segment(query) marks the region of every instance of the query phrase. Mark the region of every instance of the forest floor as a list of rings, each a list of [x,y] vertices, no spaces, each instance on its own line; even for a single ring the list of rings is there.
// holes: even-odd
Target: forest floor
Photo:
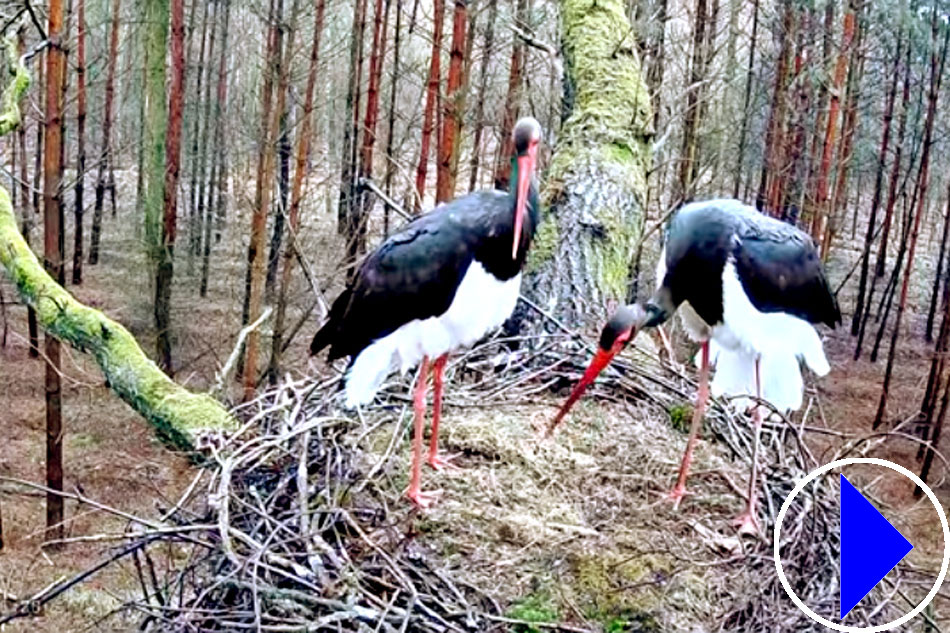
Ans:
[[[605,630],[666,630],[701,631],[724,591],[755,593],[757,576],[724,572],[723,565],[745,547],[729,526],[742,505],[732,488],[744,486],[746,470],[713,441],[701,441],[693,480],[701,493],[688,497],[678,515],[660,501],[671,484],[685,439],[657,410],[642,403],[583,401],[551,445],[538,445],[539,431],[557,408],[556,396],[538,396],[529,403],[477,408],[447,408],[442,443],[445,452],[460,454],[461,471],[424,475],[427,484],[444,490],[440,505],[415,521],[415,531],[453,567],[464,569],[505,605],[512,618],[601,624]],[[131,515],[155,519],[174,504],[197,474],[184,457],[169,453],[142,420],[109,392],[91,359],[69,350],[64,357],[65,489]],[[109,539],[83,541],[81,537],[122,533],[136,522],[69,499],[66,505],[68,546],[43,549],[44,495],[39,490],[5,480],[0,485],[4,548],[0,554],[0,615],[20,600],[107,557],[116,543]],[[178,379],[194,389],[205,389],[233,346],[241,322],[247,217],[231,221],[213,255],[208,299],[200,299],[184,248],[180,248],[173,299]],[[0,476],[38,483],[44,482],[44,365],[27,355],[25,310],[15,304],[12,286],[0,279],[6,310],[0,324],[8,334],[0,352],[0,430],[8,446],[0,455]],[[81,301],[99,308],[128,327],[149,352],[154,344],[146,269],[133,212],[124,204],[117,218],[105,217],[102,262],[86,269],[84,285],[71,289]],[[114,565],[55,599],[41,615],[4,626],[3,631],[130,630],[141,614],[112,612],[140,593],[136,564],[160,566],[175,563],[171,550],[167,556]],[[851,361],[853,344],[846,325],[824,337],[833,372],[812,384],[809,424],[850,435],[868,433],[877,406],[884,362]],[[932,350],[921,337],[937,247],[926,234],[900,346],[888,417],[899,420],[918,406]],[[885,477],[874,489],[883,501],[903,513],[895,523],[914,541],[920,565],[937,559],[943,546],[932,508],[911,499],[906,485]],[[339,250],[331,216],[318,203],[302,236],[319,278],[326,279]],[[319,319],[315,314],[294,341],[286,364],[296,378],[313,370],[305,349]],[[870,452],[919,471],[913,443],[893,438]],[[837,435],[809,435],[821,463],[842,447]],[[857,255],[840,248],[828,269],[836,287]],[[291,324],[310,303],[306,281],[296,280]],[[407,433],[393,454],[392,472],[404,473],[408,462]],[[945,469],[940,465],[931,479],[945,507],[950,501]],[[936,609],[944,630],[950,629],[950,589],[945,588]],[[377,440],[384,443],[408,423],[405,409],[397,427],[381,427]],[[120,194],[134,190],[134,174],[119,172]],[[850,313],[852,280],[842,294],[842,312]],[[406,483],[401,475],[391,483],[396,496]]]

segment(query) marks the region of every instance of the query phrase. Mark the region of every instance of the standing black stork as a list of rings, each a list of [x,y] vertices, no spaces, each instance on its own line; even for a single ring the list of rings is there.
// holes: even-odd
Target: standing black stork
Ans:
[[[311,341],[311,355],[330,345],[329,361],[350,355],[352,361],[346,376],[345,399],[348,408],[369,403],[388,374],[398,367],[403,373],[420,364],[414,388],[414,436],[410,483],[406,494],[418,507],[429,507],[439,494],[420,491],[420,478],[427,375],[433,372],[434,394],[432,430],[427,462],[437,470],[450,464],[438,454],[437,444],[443,392],[443,372],[449,351],[471,345],[502,324],[513,313],[519,294],[522,268],[539,220],[539,207],[534,175],[542,129],[535,118],[519,119],[513,130],[514,147],[510,192],[478,191],[449,202],[418,218],[393,235],[363,261],[354,280],[334,302],[328,320]]]
[[[686,480],[709,393],[709,365],[717,366],[712,388],[714,395],[756,396],[783,411],[797,410],[802,404],[803,383],[799,364],[802,359],[816,375],[824,376],[830,369],[814,324],[823,323],[833,328],[841,321],[840,310],[827,282],[812,237],[793,226],[767,216],[738,201],[725,199],[691,203],[681,208],[672,218],[657,268],[657,289],[644,305],[636,304],[620,308],[602,329],[599,348],[584,375],[547,430],[549,436],[577,400],[617,353],[629,344],[639,330],[661,325],[677,310],[690,337],[701,343],[698,399],[677,481],[669,496],[675,507],[686,493]],[[754,406],[755,436],[747,506],[736,522],[742,532],[757,532],[756,495],[756,464],[762,413],[759,406]]]

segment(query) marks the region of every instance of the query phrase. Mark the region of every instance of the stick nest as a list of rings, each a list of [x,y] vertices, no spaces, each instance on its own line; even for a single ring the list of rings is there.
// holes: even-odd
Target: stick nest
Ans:
[[[425,483],[443,488],[442,501],[429,513],[417,513],[401,498],[407,482],[411,412],[408,376],[388,382],[373,408],[352,415],[340,410],[339,379],[287,381],[237,412],[255,432],[237,436],[177,505],[166,512],[168,528],[139,536],[143,551],[166,551],[166,565],[138,565],[142,592],[125,606],[143,614],[143,628],[167,631],[643,631],[822,631],[796,608],[779,583],[772,555],[773,518],[798,478],[819,465],[806,439],[822,430],[815,403],[797,424],[775,415],[764,426],[759,454],[762,538],[738,538],[730,521],[742,507],[754,436],[750,419],[717,402],[708,413],[688,496],[676,512],[664,500],[683,449],[695,385],[684,369],[661,365],[655,350],[637,347],[613,364],[550,443],[539,440],[560,396],[580,376],[591,351],[566,334],[539,338],[495,339],[449,364],[442,449],[458,454],[459,472],[424,474]],[[818,614],[837,619],[838,488],[825,479],[795,498],[781,532],[784,569],[798,596]],[[892,620],[904,611],[900,593],[915,595],[915,578],[899,565],[888,586],[850,614],[845,623],[864,626]],[[845,451],[855,455],[871,444],[853,441]]]

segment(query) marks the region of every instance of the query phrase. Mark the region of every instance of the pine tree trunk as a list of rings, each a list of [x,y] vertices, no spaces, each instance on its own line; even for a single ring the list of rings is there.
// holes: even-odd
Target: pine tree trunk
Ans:
[[[77,0],[77,70],[77,147],[76,180],[74,191],[74,245],[72,275],[72,283],[78,285],[82,283],[82,271],[84,235],[83,231],[85,171],[86,162],[85,147],[86,95],[86,82],[85,78],[86,68],[85,45],[86,28],[85,21],[85,0]]]
[[[843,19],[842,41],[832,80],[831,96],[816,186],[816,211],[812,219],[811,230],[812,237],[818,243],[820,252],[826,251],[825,236],[825,229],[830,212],[828,208],[829,198],[828,183],[839,118],[841,95],[848,67],[848,62],[855,33],[856,13],[855,0],[850,0]]]
[[[752,84],[754,76],[754,64],[757,41],[757,33],[759,21],[759,0],[753,0],[753,20],[749,48],[749,53],[743,101],[743,109],[740,117],[741,121],[738,152],[733,185],[733,197],[738,198],[743,174],[748,133],[748,122],[750,115],[749,107],[751,100]]]
[[[62,123],[64,99],[63,88],[63,77],[65,73],[65,54],[61,44],[52,44],[47,48],[43,174],[44,243],[44,266],[47,273],[61,285],[65,282],[62,189]],[[46,453],[47,487],[52,491],[47,493],[46,508],[47,540],[63,538],[64,500],[56,491],[63,491],[62,418],[62,396],[60,376],[60,341],[47,334],[45,341],[46,372],[45,381],[46,403]],[[62,0],[50,0],[47,33],[52,42],[61,42],[64,25],[64,9]]]
[[[208,51],[208,26],[211,22],[212,42],[215,34],[214,22],[216,15],[209,20],[209,14],[215,3],[211,1],[202,2],[201,33],[197,63],[188,64],[194,69],[195,79],[195,86],[191,128],[191,142],[190,151],[191,165],[189,177],[188,233],[189,237],[188,260],[188,273],[192,274],[195,255],[199,252],[201,240],[201,213],[198,208],[202,204],[205,168],[201,161],[201,152],[207,149],[207,130],[209,126],[208,111],[210,107],[210,100],[203,87],[206,73],[210,92],[213,52],[213,43]],[[202,140],[202,121],[204,125],[205,135]],[[192,10],[192,20],[197,11]],[[204,117],[201,116],[204,108]]]
[[[60,156],[61,150],[61,122],[63,105],[62,76],[65,71],[65,55],[60,45],[50,45],[46,54],[46,84],[43,173],[44,245],[44,265],[47,273],[61,284],[65,281],[63,231],[63,218],[61,200],[62,177]],[[64,499],[56,492],[63,490],[62,427],[62,394],[60,380],[60,342],[48,334],[45,338],[46,448],[47,487],[51,490],[46,497],[46,540],[63,538]],[[53,38],[61,37],[63,28],[63,0],[51,0],[49,7],[47,34]]]
[[[414,207],[416,213],[421,212],[421,207],[424,196],[432,134],[435,127],[435,112],[440,86],[441,58],[441,44],[444,16],[444,0],[433,0],[433,36],[425,102],[419,160],[417,165],[415,187],[417,196]]]
[[[772,216],[781,216],[782,209],[767,209],[769,177],[774,178],[779,174],[782,160],[780,148],[783,142],[786,113],[786,84],[788,77],[789,58],[794,40],[793,31],[795,27],[794,12],[794,2],[790,0],[783,0],[782,41],[777,62],[771,109],[766,129],[765,148],[765,158],[762,165],[756,203],[758,209],[767,210]]]
[[[437,153],[436,203],[448,201],[454,197],[456,175],[452,168],[452,157],[457,154],[464,107],[463,67],[467,20],[467,0],[454,0],[454,7],[450,59],[443,113],[442,130]]]
[[[169,0],[145,0],[146,31],[145,36],[146,62],[145,93],[144,152],[145,158],[143,192],[145,240],[150,280],[157,279],[158,266],[163,257],[164,246],[162,236],[165,170],[165,148],[168,118],[166,95],[166,73],[165,60],[168,38]],[[156,302],[153,306],[156,319],[155,323],[159,341],[166,333],[158,319],[158,306]],[[160,342],[157,350],[160,360],[164,357]]]
[[[846,192],[853,151],[854,139],[859,125],[858,112],[859,88],[862,82],[864,64],[863,43],[863,30],[858,29],[851,52],[846,90],[847,96],[838,151],[838,165],[835,182],[835,187],[827,217],[823,240],[822,258],[826,262],[839,227],[840,221],[846,209]]]
[[[359,140],[360,84],[362,74],[363,44],[367,6],[367,0],[356,0],[356,10],[353,20],[353,30],[350,42],[350,70],[345,111],[345,124],[341,160],[342,164],[338,213],[338,232],[346,239],[346,251],[344,266],[351,266],[365,249],[365,228],[360,220],[356,181],[357,173],[356,150]],[[352,276],[354,268],[350,268],[348,279]]]
[[[299,225],[300,207],[303,196],[303,187],[309,157],[313,123],[314,95],[318,68],[321,37],[325,18],[326,0],[315,0],[315,21],[303,110],[301,114],[301,128],[298,136],[288,218],[288,243],[283,253],[280,284],[277,298],[269,372],[270,381],[274,384],[279,376],[283,344],[288,295],[296,248],[296,238]]]
[[[359,168],[360,179],[371,179],[372,173],[373,157],[377,135],[377,128],[379,109],[379,94],[381,82],[383,60],[385,56],[386,24],[383,0],[376,0],[374,10],[374,23],[369,70],[369,78]],[[373,206],[374,194],[368,191],[362,196],[363,216],[367,218]]]
[[[642,223],[646,198],[646,174],[651,162],[652,115],[648,88],[642,77],[635,41],[621,0],[566,0],[562,6],[562,44],[564,53],[567,93],[576,97],[566,101],[570,105],[547,176],[548,187],[542,191],[542,202],[549,210],[538,232],[529,261],[524,287],[529,296],[565,322],[580,324],[599,318],[608,309],[626,297],[628,271]]]
[[[37,116],[36,134],[33,159],[34,167],[32,186],[33,196],[33,208],[36,215],[43,214],[42,185],[43,165],[42,161],[43,153],[43,145],[45,138],[45,122],[41,117]],[[37,64],[39,68],[36,84],[37,92],[45,96],[46,88],[45,74],[47,61],[45,49],[40,54]]]
[[[30,188],[28,176],[27,157],[27,129],[25,117],[17,129],[20,170],[20,192],[19,201],[22,224],[21,233],[27,247],[31,247],[32,232],[35,224],[33,207],[31,205]],[[39,358],[39,337],[36,313],[32,306],[27,306],[29,358]],[[17,37],[17,56],[21,59],[25,52],[25,43],[23,30],[19,30]],[[20,113],[24,111],[25,99],[21,98],[18,105]],[[42,127],[37,119],[37,128]]]
[[[898,82],[903,42],[903,37],[898,35],[897,49],[895,54],[890,86],[885,99],[882,127],[881,145],[878,155],[878,160],[875,171],[875,179],[869,217],[862,254],[858,293],[851,325],[851,331],[852,337],[858,335],[862,316],[864,310],[870,264],[870,254],[877,222],[877,212],[880,205],[883,186],[883,175],[890,144],[890,137]],[[855,355],[855,361],[859,354],[860,348],[856,346]]]
[[[929,174],[929,166],[934,124],[941,81],[945,63],[950,35],[950,29],[946,29],[942,45],[939,52],[937,46],[938,23],[937,12],[934,12],[932,20],[930,68],[931,72],[920,169],[918,179],[919,191],[917,197],[918,209],[914,217],[910,237],[907,260],[902,283],[900,299],[895,320],[880,401],[873,428],[877,429],[883,422],[886,411],[897,341],[899,336],[902,318],[906,305],[910,279],[912,272],[921,219],[926,205]]]
[[[518,117],[522,98],[523,76],[525,61],[525,47],[518,37],[514,36],[502,127],[502,138],[496,158],[494,172],[494,185],[496,189],[507,190],[509,184],[511,167],[510,160],[514,147],[511,137],[511,131]],[[519,22],[524,24],[527,10],[527,0],[515,0],[517,6],[516,15]],[[571,101],[571,97],[566,95],[566,101]]]
[[[829,82],[825,79],[831,59],[837,2],[826,2],[825,7],[822,34],[822,50],[818,65],[818,71],[823,80],[818,82],[815,104],[815,119],[812,128],[811,150],[809,158],[809,169],[807,173],[807,182],[803,184],[805,192],[803,198],[804,208],[803,219],[810,229],[810,223],[818,211],[815,196],[817,177],[823,145],[823,136],[826,126],[826,107]]]
[[[875,278],[884,276],[892,220],[897,197],[901,164],[910,99],[911,75],[911,51],[913,47],[908,40],[904,63],[904,77],[902,90],[901,109],[898,118],[898,126],[894,154],[890,176],[887,201],[885,208],[885,214],[882,225],[880,243],[875,268]]]
[[[173,375],[171,343],[171,294],[173,278],[174,250],[177,228],[177,210],[178,182],[180,170],[185,81],[184,42],[184,0],[171,0],[171,35],[170,48],[171,80],[165,153],[166,157],[163,204],[162,248],[159,253],[156,282],[155,316],[156,322],[159,365],[169,376]]]
[[[268,28],[266,62],[261,98],[259,138],[260,144],[257,172],[257,181],[248,254],[248,276],[246,286],[246,303],[247,309],[245,323],[254,323],[261,315],[265,276],[265,239],[267,212],[271,198],[276,156],[275,140],[278,118],[274,101],[275,86],[281,54],[279,17],[282,13],[282,0],[271,0],[268,16]],[[260,344],[259,329],[255,329],[247,337],[243,367],[244,401],[253,399],[256,390],[258,355]]]
[[[202,262],[199,292],[202,297],[207,295],[210,265],[212,223],[215,227],[215,244],[220,240],[226,214],[226,201],[228,174],[226,157],[227,151],[227,142],[224,129],[227,100],[227,59],[230,17],[230,0],[224,0],[224,17],[222,26],[221,49],[218,63],[216,96],[214,108],[214,141],[212,173],[208,187],[208,192],[202,251]]]
[[[950,403],[950,375],[948,375],[947,382],[944,388],[944,393],[941,404],[940,412],[933,430],[931,442],[926,451],[926,456],[920,474],[920,479],[926,483],[930,473],[937,450],[936,449],[941,439],[942,429],[947,415],[948,407]],[[917,487],[914,493],[915,497],[921,497],[923,493],[922,489]]]
[[[283,51],[279,60],[275,114],[278,118],[277,131],[277,148],[279,161],[277,202],[273,211],[274,219],[265,278],[265,296],[268,303],[273,301],[280,252],[284,234],[289,192],[289,164],[290,146],[287,98],[289,92],[291,63],[293,55],[296,32],[296,24],[298,9],[298,0],[293,0],[286,30],[281,26]]]
[[[663,79],[665,71],[665,44],[667,23],[669,19],[668,6],[668,0],[658,0],[658,6],[655,10],[656,18],[656,23],[654,24],[655,34],[651,39],[649,50],[650,61],[646,76],[647,85],[650,91],[653,116],[653,122],[654,132],[660,130],[660,120],[662,108],[662,95]]]
[[[112,0],[112,15],[109,44],[109,55],[107,59],[107,72],[101,140],[95,190],[95,202],[91,234],[89,265],[97,265],[99,258],[103,205],[107,189],[111,189],[114,206],[114,180],[111,176],[113,160],[111,143],[114,111],[114,96],[120,20],[120,0]]]
[[[477,188],[482,146],[482,138],[485,127],[485,105],[488,86],[488,72],[493,50],[498,9],[498,0],[489,0],[488,9],[488,20],[485,30],[483,45],[473,125],[474,125],[472,151],[470,163],[469,192],[473,191]]]
[[[938,297],[940,294],[940,282],[947,277],[947,273],[943,271],[943,265],[945,257],[948,238],[950,234],[950,187],[948,187],[948,193],[947,208],[943,220],[943,229],[939,249],[937,264],[935,268],[934,280],[925,333],[925,339],[928,343],[932,341],[932,332],[935,320]]]
[[[698,159],[697,140],[698,129],[700,125],[700,104],[704,98],[703,84],[707,80],[704,61],[707,20],[707,0],[696,0],[695,4],[692,37],[692,55],[687,86],[681,151],[679,159],[679,172],[674,200],[687,202],[692,199],[694,192],[693,187]]]
[[[391,79],[387,127],[387,138],[385,151],[386,161],[386,167],[384,181],[384,190],[387,196],[392,197],[392,182],[395,172],[395,162],[392,156],[395,142],[395,129],[396,99],[398,92],[400,72],[401,37],[402,15],[402,0],[396,0],[396,15],[394,29],[393,64]],[[387,204],[384,210],[384,234],[388,236],[390,228],[390,210]]]

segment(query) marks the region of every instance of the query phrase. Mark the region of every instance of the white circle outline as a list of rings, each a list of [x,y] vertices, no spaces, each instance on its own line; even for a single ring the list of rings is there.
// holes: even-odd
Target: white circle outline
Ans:
[[[933,491],[915,474],[899,464],[879,458],[859,458],[855,457],[836,460],[820,467],[811,472],[795,486],[784,502],[776,518],[773,543],[773,554],[780,582],[794,604],[812,620],[833,630],[845,633],[878,633],[901,626],[915,617],[934,599],[947,575],[950,564],[950,527],[947,516]],[[912,610],[900,618],[884,624],[868,627],[847,626],[833,622],[815,613],[794,593],[783,571],[780,555],[780,530],[786,513],[793,499],[814,479],[836,468],[854,464],[869,464],[886,467],[899,473],[910,479],[924,491],[936,509],[942,525],[944,540],[944,554],[940,571],[936,582],[927,596]]]

